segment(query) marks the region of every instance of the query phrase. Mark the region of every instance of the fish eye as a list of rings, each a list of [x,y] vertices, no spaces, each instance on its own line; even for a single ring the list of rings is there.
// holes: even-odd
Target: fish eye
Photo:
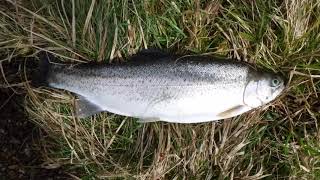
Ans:
[[[281,81],[277,78],[273,78],[275,79],[272,79],[271,84],[272,87],[276,87],[279,86]]]

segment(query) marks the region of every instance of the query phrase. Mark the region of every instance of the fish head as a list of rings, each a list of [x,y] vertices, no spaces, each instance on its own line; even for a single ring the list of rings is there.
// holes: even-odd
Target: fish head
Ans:
[[[247,85],[244,92],[244,100],[243,98],[244,104],[245,104],[253,108],[261,106],[268,103],[273,100],[282,93],[282,92],[285,88],[285,83],[284,79],[281,75],[268,72],[256,72],[252,77],[247,84]]]

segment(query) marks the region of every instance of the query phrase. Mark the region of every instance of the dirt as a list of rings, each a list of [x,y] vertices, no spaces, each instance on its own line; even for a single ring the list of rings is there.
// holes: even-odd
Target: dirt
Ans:
[[[37,144],[40,137],[39,135],[40,129],[28,120],[24,110],[23,102],[25,94],[23,93],[16,93],[10,88],[4,88],[4,82],[0,75],[0,180],[5,179],[70,179],[70,176],[65,173],[62,168],[50,169],[43,168],[44,158],[43,160],[41,149]],[[16,76],[20,71],[17,65],[2,65],[7,78]],[[19,78],[15,80],[19,82]]]

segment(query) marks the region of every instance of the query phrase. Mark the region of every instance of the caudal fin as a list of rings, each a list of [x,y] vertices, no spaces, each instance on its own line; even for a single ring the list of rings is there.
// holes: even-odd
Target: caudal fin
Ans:
[[[39,65],[37,69],[34,73],[32,79],[32,85],[36,87],[43,86],[47,86],[48,84],[48,82],[47,81],[50,69],[50,59],[54,59],[53,55],[50,54],[46,52],[43,51],[39,53],[38,57],[39,61]]]

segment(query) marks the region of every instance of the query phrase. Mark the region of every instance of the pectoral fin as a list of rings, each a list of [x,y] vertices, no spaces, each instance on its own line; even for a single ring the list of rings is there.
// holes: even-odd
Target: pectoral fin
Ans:
[[[140,123],[144,123],[155,122],[160,121],[160,119],[156,117],[151,117],[149,118],[139,118],[138,122]]]
[[[76,116],[80,118],[85,118],[103,111],[99,106],[91,102],[87,99],[85,97],[81,96],[78,95],[79,99],[78,98],[75,102],[75,106]]]
[[[238,106],[233,107],[222,112],[217,115],[223,119],[229,118],[243,113],[251,109],[252,108],[247,107],[249,106],[242,105],[238,105]]]

